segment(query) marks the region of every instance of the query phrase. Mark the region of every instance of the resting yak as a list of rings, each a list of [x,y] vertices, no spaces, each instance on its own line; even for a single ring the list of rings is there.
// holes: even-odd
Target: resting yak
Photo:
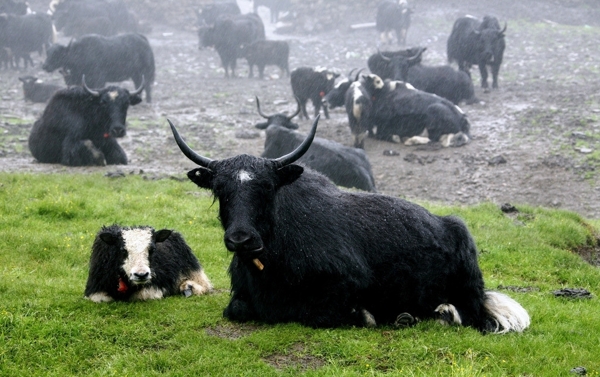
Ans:
[[[318,121],[317,117],[308,136],[298,148],[280,158],[270,159],[241,155],[222,160],[212,160],[196,153],[186,144],[169,120],[177,145],[187,157],[200,166],[188,172],[188,178],[202,188],[210,190],[219,202],[219,218],[224,229],[224,244],[234,254],[229,268],[232,296],[223,314],[227,319],[243,322],[255,320],[267,323],[296,322],[313,327],[368,326],[398,322],[410,325],[418,319],[437,318],[444,323],[470,326],[483,332],[503,333],[511,331],[521,332],[530,325],[529,315],[521,305],[504,294],[485,290],[474,241],[464,223],[455,217],[439,217],[417,205],[398,198],[378,194],[341,191],[321,174],[294,164],[309,148],[315,135]]]

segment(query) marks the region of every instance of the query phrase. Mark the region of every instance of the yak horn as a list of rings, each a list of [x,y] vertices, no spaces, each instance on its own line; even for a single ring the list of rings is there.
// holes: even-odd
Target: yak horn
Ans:
[[[145,77],[146,76],[142,75],[142,80],[141,84],[139,88],[135,89],[135,91],[131,92],[130,91],[130,95],[137,95],[141,93],[145,86]]]
[[[365,69],[363,68],[361,68],[356,74],[355,79],[354,77],[354,82],[358,81],[360,73]]]
[[[408,62],[413,62],[421,57],[421,56],[426,49],[427,48],[422,48],[424,49],[420,49],[418,53],[415,55],[407,59]]]
[[[295,117],[300,113],[301,109],[300,100],[299,101],[298,97],[294,96],[295,99],[297,103],[297,110],[292,115],[287,117],[289,121]]]
[[[353,68],[349,73],[348,75],[348,79],[349,81],[353,80],[351,78],[352,74],[356,69],[357,68]]]
[[[193,151],[183,140],[177,131],[175,127],[171,121],[168,118],[167,120],[170,126],[175,139],[179,147],[183,154],[187,157],[193,162],[204,168],[208,168],[208,166],[213,160],[206,157],[200,155]]]
[[[500,31],[500,35],[501,34],[503,35],[507,29],[507,24],[505,21],[505,25],[504,28]]]
[[[269,115],[265,115],[261,110],[259,100],[257,96],[255,96],[256,100],[257,110],[260,116],[261,115],[263,118],[268,119],[271,117]]]
[[[291,164],[303,156],[310,147],[313,140],[315,136],[318,123],[320,117],[320,113],[315,119],[313,123],[312,127],[309,133],[305,139],[298,148],[288,154],[271,160],[279,164],[280,168],[285,166]]]
[[[98,97],[101,94],[97,91],[95,91],[91,89],[86,85],[85,78],[85,74],[83,74],[82,77],[82,86],[85,90],[85,91],[94,96]]]
[[[379,55],[384,61],[389,62],[391,61],[391,58],[384,56],[380,50],[379,51],[379,47],[377,50]]]

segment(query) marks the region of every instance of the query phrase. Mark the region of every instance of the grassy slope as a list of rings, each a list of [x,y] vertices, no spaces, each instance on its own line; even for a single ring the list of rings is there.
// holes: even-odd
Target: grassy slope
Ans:
[[[480,261],[488,289],[502,285],[534,288],[526,293],[507,292],[526,308],[532,317],[532,327],[523,334],[484,336],[469,328],[442,326],[434,322],[424,322],[411,329],[397,330],[391,328],[314,330],[294,324],[272,326],[232,324],[222,319],[221,313],[228,300],[229,283],[226,271],[230,257],[222,244],[222,231],[216,216],[218,204],[191,183],[168,180],[146,181],[134,176],[113,180],[97,175],[37,175],[0,173],[0,376],[53,375],[57,376],[164,375],[294,375],[299,374],[341,376],[368,375],[431,376],[538,376],[567,375],[572,367],[585,366],[591,376],[599,375],[600,323],[599,311],[600,271],[567,250],[595,242],[590,223],[573,213],[520,206],[521,214],[516,220],[503,215],[496,206],[488,204],[468,208],[428,206],[436,214],[455,214],[466,220],[481,251]],[[91,244],[100,226],[115,223],[126,225],[142,224],[175,229],[182,233],[197,255],[217,289],[213,295],[192,298],[174,297],[156,302],[95,304],[82,298]],[[593,291],[593,300],[556,299],[550,292],[561,287],[580,287]]]

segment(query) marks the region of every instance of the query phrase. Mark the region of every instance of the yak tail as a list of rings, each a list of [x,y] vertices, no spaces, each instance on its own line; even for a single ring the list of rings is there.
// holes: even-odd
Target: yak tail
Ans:
[[[517,302],[505,294],[493,291],[487,291],[485,294],[485,301],[484,306],[490,318],[496,324],[495,329],[489,330],[493,333],[502,334],[512,331],[521,332],[530,326],[530,317],[526,310]]]

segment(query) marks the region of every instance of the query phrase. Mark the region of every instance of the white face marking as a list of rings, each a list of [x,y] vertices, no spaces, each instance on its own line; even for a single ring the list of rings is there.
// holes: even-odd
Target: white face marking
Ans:
[[[242,183],[249,181],[251,181],[253,178],[252,174],[244,170],[242,170],[238,172],[238,180]]]
[[[334,77],[335,76],[331,73],[327,73],[326,76],[328,81],[333,79]]]
[[[118,91],[112,91],[108,93],[109,98],[113,101],[118,97]]]
[[[113,298],[108,295],[107,293],[103,292],[99,292],[91,294],[88,298],[87,296],[86,298],[94,302],[99,303],[105,302],[109,302],[113,301]]]
[[[379,76],[374,74],[367,75],[372,79],[374,87],[377,89],[382,89],[384,85],[384,83]]]
[[[136,274],[142,275],[147,274],[147,279],[151,279],[151,270],[149,264],[149,248],[152,236],[150,228],[136,228],[122,231],[122,236],[128,255],[123,265],[123,268],[127,274],[132,283],[136,284],[143,283],[141,284],[147,283],[147,280],[140,281]]]

